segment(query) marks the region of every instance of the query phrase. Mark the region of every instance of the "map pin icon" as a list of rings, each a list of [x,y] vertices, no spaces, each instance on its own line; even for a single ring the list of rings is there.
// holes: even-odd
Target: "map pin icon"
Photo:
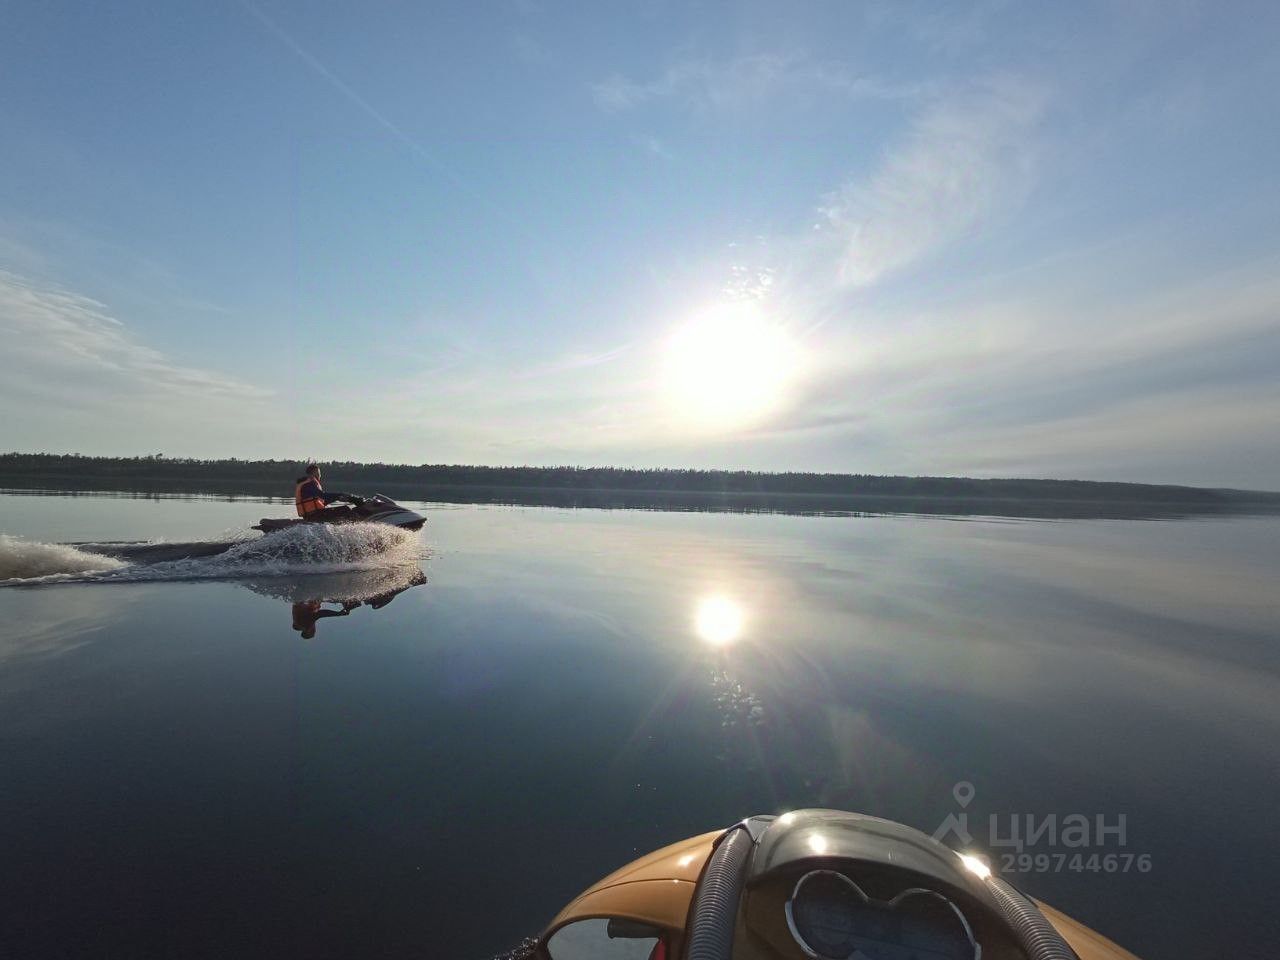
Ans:
[[[976,794],[976,790],[973,784],[967,781],[960,781],[953,788],[953,797],[962,809],[967,807]]]

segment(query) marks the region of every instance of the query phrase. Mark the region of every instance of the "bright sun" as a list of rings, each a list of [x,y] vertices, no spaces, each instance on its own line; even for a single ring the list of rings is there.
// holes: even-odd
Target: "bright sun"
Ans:
[[[741,634],[744,622],[744,615],[741,607],[729,598],[718,595],[702,598],[698,605],[695,616],[695,630],[699,637],[705,642],[713,646],[722,647],[732,644]]]
[[[663,374],[663,395],[679,417],[704,428],[722,428],[746,425],[763,417],[780,405],[799,368],[799,349],[780,326],[770,321],[756,303],[722,304],[698,315],[676,331],[667,344]]]

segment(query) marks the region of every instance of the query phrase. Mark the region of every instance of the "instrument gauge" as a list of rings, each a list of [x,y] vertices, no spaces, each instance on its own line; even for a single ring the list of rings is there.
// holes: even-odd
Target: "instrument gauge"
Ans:
[[[922,888],[908,888],[887,902],[870,899],[854,881],[834,870],[814,870],[801,877],[785,907],[790,933],[807,956],[828,960],[980,960],[981,950],[963,913],[950,899],[935,891]]]

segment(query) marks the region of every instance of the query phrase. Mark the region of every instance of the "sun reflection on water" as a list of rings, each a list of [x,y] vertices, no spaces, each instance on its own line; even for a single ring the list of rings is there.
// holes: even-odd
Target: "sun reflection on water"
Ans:
[[[742,608],[731,599],[722,595],[714,595],[703,598],[698,604],[695,617],[695,629],[697,634],[704,642],[717,647],[725,647],[735,642],[741,634],[745,619]]]

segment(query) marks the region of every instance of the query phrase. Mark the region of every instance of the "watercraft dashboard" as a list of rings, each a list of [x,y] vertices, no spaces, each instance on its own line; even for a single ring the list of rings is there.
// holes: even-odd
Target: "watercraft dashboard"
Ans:
[[[864,864],[807,864],[766,877],[746,890],[739,919],[738,957],[764,960],[964,960],[1024,960],[1024,955],[1001,920],[987,905],[957,889],[943,889],[920,874],[888,865]]]

